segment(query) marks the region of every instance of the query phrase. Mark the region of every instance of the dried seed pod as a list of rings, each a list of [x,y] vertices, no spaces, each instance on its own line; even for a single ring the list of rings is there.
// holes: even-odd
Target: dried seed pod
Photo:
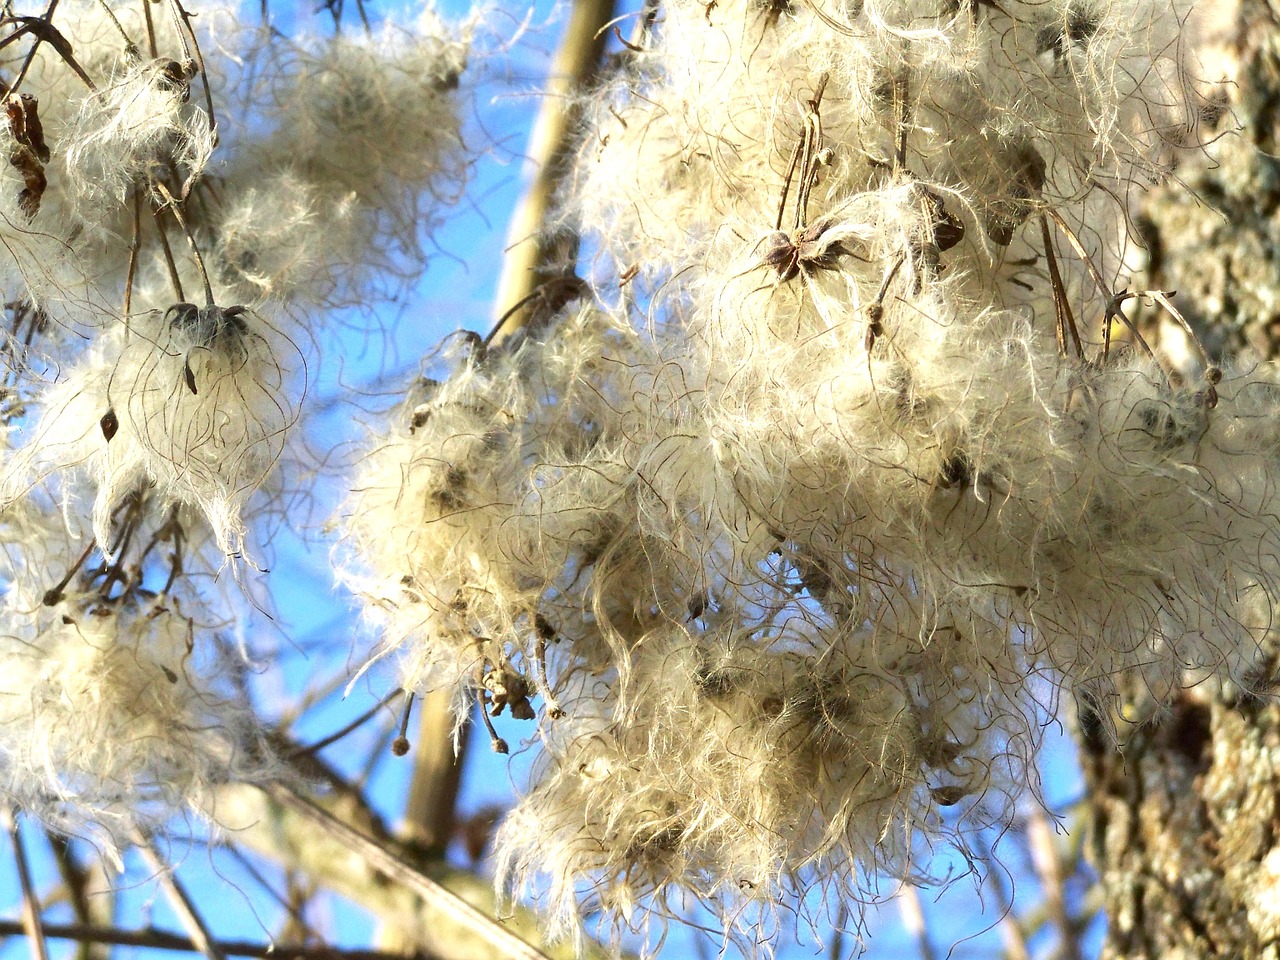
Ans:
[[[14,142],[9,155],[9,163],[22,175],[24,186],[18,197],[18,206],[28,219],[33,219],[38,212],[47,184],[43,166],[52,156],[44,139],[43,128],[38,115],[38,104],[36,98],[26,93],[16,96],[10,96],[5,102],[5,113]]]
[[[119,428],[119,422],[114,409],[109,409],[100,420],[100,427],[106,441],[110,442],[116,434]]]

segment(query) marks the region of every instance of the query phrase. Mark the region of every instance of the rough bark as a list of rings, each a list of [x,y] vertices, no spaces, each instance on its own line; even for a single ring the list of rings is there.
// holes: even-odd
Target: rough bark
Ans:
[[[1109,924],[1105,957],[1158,960],[1217,958],[1240,960],[1280,957],[1280,856],[1277,797],[1280,793],[1280,707],[1251,697],[1233,699],[1221,689],[1206,697],[1200,689],[1186,692],[1158,723],[1143,725],[1119,749],[1095,719],[1085,718],[1080,724],[1087,787],[1093,813],[1092,856],[1099,872]]]
[[[1102,887],[1109,924],[1104,956],[1129,960],[1280,958],[1280,706],[1269,692],[1275,687],[1275,657],[1262,652],[1246,694],[1233,684],[1204,683],[1184,691],[1157,719],[1129,728],[1118,745],[1098,718],[1082,708],[1078,731],[1093,816],[1092,854]],[[1146,285],[1179,290],[1178,301],[1214,353],[1273,359],[1280,351],[1280,1],[1242,0],[1222,37],[1227,62],[1235,62],[1235,82],[1221,88],[1222,117],[1207,117],[1224,131],[1203,153],[1180,168],[1178,180],[1151,195],[1138,222],[1151,250]]]

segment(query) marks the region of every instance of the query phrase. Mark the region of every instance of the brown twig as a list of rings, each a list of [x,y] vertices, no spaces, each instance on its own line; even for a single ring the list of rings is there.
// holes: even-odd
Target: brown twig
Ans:
[[[150,928],[130,930],[87,924],[45,924],[44,933],[47,938],[80,942],[192,952],[199,952],[199,948],[191,939],[166,931]],[[363,949],[351,949],[322,945],[293,945],[285,943],[258,944],[246,941],[219,940],[214,943],[224,955],[260,958],[264,960],[405,960],[405,954]],[[23,935],[27,933],[22,924],[12,921],[0,920],[0,936]],[[419,953],[416,960],[431,960],[426,955]]]
[[[204,261],[194,236],[182,212],[178,201],[163,182],[157,179],[152,182],[153,188],[161,195],[165,202],[161,209],[168,208],[181,228],[187,240],[200,275],[205,295],[205,304],[206,308],[212,308],[215,304],[211,285]]]
[[[138,836],[137,841],[139,853],[160,882],[180,922],[185,928],[195,948],[209,960],[226,960],[226,955],[212,936],[190,897],[183,886],[147,839]]]
[[[1108,359],[1111,339],[1111,324],[1113,319],[1119,319],[1150,358],[1155,358],[1154,352],[1133,323],[1120,308],[1120,304],[1135,295],[1122,291],[1118,294],[1111,290],[1075,232],[1059,212],[1051,208],[1046,208],[1045,212],[1067,239],[1086,268],[1098,292],[1105,297],[1103,328],[1103,341],[1102,360]]]
[[[190,58],[192,51],[202,79],[210,129],[214,144],[218,142],[217,122],[212,94],[204,59],[200,48],[198,38],[190,23],[192,16],[182,5],[180,0],[169,0],[170,8],[178,35],[183,45],[185,54]]]
[[[510,240],[494,302],[495,316],[503,320],[491,338],[495,344],[521,327],[527,319],[527,311],[510,311],[549,279],[563,275],[577,255],[576,237],[563,233],[551,238],[545,235],[554,197],[567,174],[581,109],[581,95],[599,68],[607,38],[604,30],[614,16],[615,0],[575,0],[566,32],[551,68],[544,103],[531,134],[528,153],[536,168],[534,179],[513,218],[509,233]]]
[[[414,893],[430,906],[441,911],[488,941],[494,949],[494,955],[515,960],[547,960],[546,955],[510,932],[495,918],[488,916],[429,877],[415,869],[383,846],[331,814],[283,783],[267,783],[260,787],[272,800],[302,817],[332,839],[361,858],[371,867],[398,884]]]
[[[11,807],[5,805],[0,810],[0,816],[10,836],[22,894],[22,915],[21,928],[30,941],[33,960],[49,960],[46,940],[42,922],[39,900],[35,892],[24,844],[16,817]]]
[[[1068,347],[1067,338],[1069,333],[1077,357],[1083,357],[1082,345],[1074,317],[1071,311],[1066,288],[1059,270],[1047,219],[1041,215],[1040,220],[1042,237],[1054,300],[1056,320],[1056,332],[1060,354],[1064,357],[1068,355]]]
[[[335,732],[312,744],[298,747],[288,755],[291,759],[304,754],[314,754],[342,739],[357,729],[392,703],[404,693],[403,689],[396,689],[382,699],[369,709],[346,725]]]

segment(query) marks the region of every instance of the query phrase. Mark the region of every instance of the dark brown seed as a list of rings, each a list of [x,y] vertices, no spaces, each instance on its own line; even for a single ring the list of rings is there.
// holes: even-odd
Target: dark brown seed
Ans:
[[[111,441],[118,431],[119,425],[118,419],[113,409],[109,409],[100,420],[100,427],[104,437],[107,442]]]

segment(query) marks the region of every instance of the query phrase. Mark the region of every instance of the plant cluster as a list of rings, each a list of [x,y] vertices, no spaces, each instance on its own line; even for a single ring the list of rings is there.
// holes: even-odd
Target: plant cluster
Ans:
[[[1208,675],[1258,693],[1280,580],[1280,387],[1272,371],[1156,357],[1125,311],[1144,298],[1193,335],[1166,291],[1128,292],[1131,199],[1197,139],[1192,24],[1183,0],[665,0],[588,95],[550,233],[580,238],[538,317],[506,337],[457,336],[370,440],[340,512],[341,568],[411,692],[452,689],[459,725],[475,709],[504,754],[492,715],[533,722],[535,781],[497,833],[499,883],[541,895],[557,934],[580,937],[594,920],[616,935],[708,904],[732,937],[760,946],[794,913],[814,922],[926,878],[928,851],[1010,821],[1014,797],[1036,788],[1033,759],[1044,718],[1066,699],[1089,725],[1114,733],[1136,688],[1158,701]],[[0,38],[0,272],[7,287],[0,516],[6,676],[0,684],[0,779],[7,796],[59,829],[122,845],[209,801],[212,786],[283,775],[250,701],[236,616],[285,496],[305,469],[299,426],[334,308],[368,304],[424,264],[423,242],[466,176],[458,94],[470,33],[426,11],[411,25],[289,40],[216,3],[60,1]]]
[[[1012,796],[1036,784],[1030,763],[1045,714],[1064,696],[1104,730],[1124,715],[1123,691],[1144,688],[1158,700],[1209,672],[1254,687],[1279,588],[1276,481],[1280,393],[1269,369],[1221,369],[1202,353],[1178,368],[1154,355],[1124,310],[1142,296],[1185,325],[1168,293],[1124,291],[1130,199],[1197,136],[1188,11],[1177,2],[865,0],[841,4],[672,0],[589,103],[558,226],[586,238],[584,296],[498,344],[460,340],[446,378],[413,388],[392,437],[378,439],[347,507],[352,579],[392,649],[402,649],[407,690],[455,689],[457,712],[537,717],[535,781],[497,836],[501,882],[540,893],[559,934],[579,934],[593,918],[615,933],[684,912],[693,897],[717,910],[729,933],[761,944],[793,910],[820,921],[836,899],[864,903],[888,892],[883,878],[922,879],[923,851],[1011,817]]]
[[[389,278],[422,266],[421,241],[466,174],[456,90],[467,57],[468,32],[426,11],[415,23],[363,34],[289,39],[219,3],[65,1],[38,15],[8,17],[0,54],[0,243],[0,273],[6,288],[0,519],[4,540],[0,777],[5,796],[63,832],[91,836],[110,851],[161,828],[178,812],[208,813],[214,787],[231,779],[279,773],[244,680],[252,665],[237,624],[256,597],[238,587],[256,567],[281,494],[305,470],[298,437],[305,393],[334,306],[367,301]]]

